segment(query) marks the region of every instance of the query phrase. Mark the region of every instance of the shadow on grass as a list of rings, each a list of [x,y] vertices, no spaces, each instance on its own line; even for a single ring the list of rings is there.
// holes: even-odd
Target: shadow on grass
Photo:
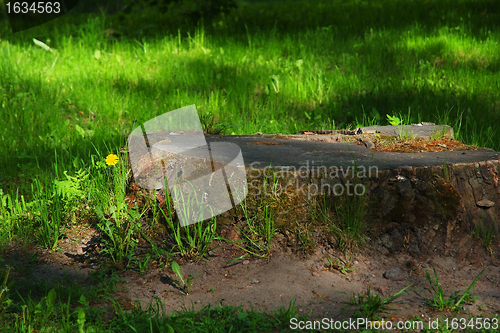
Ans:
[[[298,98],[291,87],[276,93],[272,89],[268,64],[253,61],[252,66],[220,65],[212,58],[180,61],[186,71],[201,71],[205,79],[192,82],[165,71],[155,82],[140,78],[135,84],[117,74],[112,81],[82,82],[82,86],[108,91],[126,99],[131,95],[140,96],[151,105],[142,105],[121,119],[97,119],[85,125],[75,122],[80,109],[89,112],[89,105],[66,101],[50,95],[40,80],[26,79],[12,67],[1,85],[10,87],[6,97],[11,100],[22,94],[18,102],[25,110],[7,120],[7,140],[2,138],[3,154],[0,158],[1,184],[15,178],[15,182],[6,185],[7,189],[23,188],[29,193],[29,179],[40,174],[53,172],[56,159],[62,166],[60,172],[78,170],[79,162],[89,163],[90,155],[99,152],[105,155],[122,145],[134,120],[142,121],[171,110],[161,106],[150,106],[168,99],[161,92],[170,93],[176,89],[208,101],[214,91],[227,101],[227,110],[220,110],[222,117],[234,116],[241,122],[265,122],[271,115],[284,124],[283,131],[294,126],[289,119],[293,117],[303,127],[298,130],[319,129],[330,118],[340,128],[373,120],[384,125],[386,114],[411,113],[411,121],[448,121],[461,127],[461,134],[467,143],[474,143],[500,150],[500,144],[491,138],[499,131],[496,126],[500,102],[494,93],[488,93],[493,87],[472,90],[458,78],[448,77],[452,72],[481,71],[486,74],[497,74],[500,69],[500,55],[493,56],[491,61],[483,62],[480,57],[456,59],[448,55],[444,41],[427,43],[422,47],[404,45],[401,41],[408,29],[417,29],[423,38],[439,27],[462,36],[465,30],[479,40],[488,37],[495,39],[500,15],[496,1],[464,1],[402,1],[380,2],[356,1],[331,3],[293,2],[289,5],[279,2],[268,2],[258,6],[244,6],[227,17],[221,26],[206,24],[206,35],[233,37],[236,43],[248,44],[251,38],[258,44],[270,40],[279,44],[288,35],[310,31],[314,36],[306,47],[309,55],[327,58],[320,65],[326,89],[323,100],[313,97],[309,101]],[[73,25],[68,24],[71,15],[57,22],[15,35],[6,33],[4,39],[13,44],[25,45],[35,35],[53,39],[56,48],[61,36],[74,35],[87,43],[104,44],[126,41],[138,38],[155,43],[158,36],[177,33],[177,27],[166,27],[163,21],[150,16],[148,24],[159,28],[137,34],[131,32],[148,20],[143,12],[131,26],[120,33],[121,37],[111,40],[100,31],[90,31],[88,39],[84,39],[87,14],[82,15]],[[291,45],[282,49],[279,56],[292,64],[302,57],[302,47],[292,39]],[[305,80],[317,84],[315,62],[304,61]],[[42,98],[40,105],[57,108],[52,114],[36,108],[29,98]],[[289,73],[277,66],[272,74],[297,76],[297,69]],[[94,135],[78,134],[76,124],[84,130],[94,131]],[[119,26],[128,24],[107,17],[108,21]],[[56,117],[67,119],[63,127]],[[223,46],[221,41],[213,42],[215,48]],[[306,119],[306,114],[314,114],[314,119]],[[490,128],[490,135],[480,136]],[[338,83],[330,83],[341,79],[345,81]]]
[[[390,30],[402,35],[417,24],[421,29],[430,33],[436,28],[447,28],[458,32],[467,28],[467,33],[479,39],[487,36],[489,31],[494,32],[498,28],[500,20],[500,6],[496,0],[484,0],[480,1],[462,0],[427,1],[423,0],[367,1],[360,0],[342,1],[263,1],[247,3],[241,2],[238,9],[233,10],[227,17],[216,17],[213,21],[203,22],[206,30],[211,34],[224,34],[239,35],[246,39],[247,33],[268,32],[274,30],[281,33],[296,33],[319,28],[337,35],[346,40],[364,38],[369,31]],[[17,37],[38,35],[52,38],[64,24],[73,23],[76,31],[78,22],[86,22],[85,17],[99,15],[106,18],[111,28],[124,37],[128,37],[146,40],[167,34],[177,35],[179,28],[185,36],[188,31],[193,32],[198,23],[181,14],[174,12],[160,16],[155,8],[139,7],[129,14],[119,11],[124,5],[115,5],[108,3],[98,5],[80,1],[79,5],[63,17],[48,23],[44,27],[32,29],[19,33]],[[5,22],[4,32],[10,36],[10,26]]]
[[[7,249],[1,257],[0,266],[0,273],[7,265],[13,268],[10,273],[9,280],[13,282],[13,286],[9,292],[10,298],[18,304],[30,299],[37,303],[48,294],[51,289],[55,289],[61,302],[66,302],[70,299],[75,302],[83,295],[90,299],[102,299],[111,295],[115,292],[120,280],[117,274],[102,267],[88,274],[79,270],[83,267],[75,266],[69,266],[62,269],[55,262],[46,262],[40,268],[40,262],[46,260],[39,257],[37,252],[23,247],[18,247],[11,249]]]
[[[495,125],[500,105],[495,96],[479,92],[469,92],[459,85],[454,86],[438,79],[434,82],[417,75],[411,79],[397,61],[393,67],[380,66],[370,61],[371,44],[363,47],[359,56],[366,58],[367,69],[366,74],[359,82],[360,89],[343,88],[325,93],[324,102],[320,103],[304,101],[296,98],[293,90],[267,93],[255,93],[255,86],[269,84],[260,67],[241,69],[227,65],[218,66],[211,60],[190,60],[185,63],[185,68],[205,69],[207,76],[212,76],[204,82],[188,83],[174,76],[164,76],[158,81],[139,80],[131,87],[129,81],[119,77],[111,83],[107,82],[98,83],[97,89],[108,91],[112,94],[126,98],[132,92],[150,103],[162,104],[167,97],[159,96],[158,91],[171,91],[175,86],[190,96],[208,100],[214,91],[227,99],[230,110],[221,110],[223,117],[238,116],[237,121],[241,122],[264,121],[271,116],[281,121],[283,128],[292,128],[291,116],[307,127],[298,130],[318,129],[326,119],[333,119],[338,127],[365,125],[374,120],[378,123],[385,124],[386,114],[401,114],[405,116],[409,113],[411,122],[425,121],[455,125],[455,131],[465,143],[476,144],[500,150],[499,143],[493,139],[498,130]],[[75,120],[69,120],[67,128],[50,120],[55,116],[66,117],[77,111],[60,105],[55,113],[38,114],[41,125],[31,134],[29,130],[23,134],[23,128],[34,128],[28,106],[25,117],[19,118],[19,123],[11,124],[10,133],[20,133],[8,139],[17,141],[15,145],[4,142],[4,153],[0,158],[0,167],[5,170],[0,181],[15,179],[14,183],[6,184],[7,190],[22,188],[29,192],[30,184],[22,180],[53,173],[56,160],[59,167],[59,177],[64,177],[63,171],[71,172],[89,163],[91,155],[101,154],[101,158],[122,146],[134,120],[144,120],[172,110],[157,106],[151,109],[144,106],[122,119],[103,119],[87,125],[95,134],[83,137],[77,132]],[[42,96],[45,92],[40,83],[18,78],[19,92],[29,91],[32,96]],[[439,73],[437,66],[428,60],[419,66],[422,71]],[[443,46],[436,42],[422,58],[432,59],[432,54],[439,53]],[[305,120],[305,113],[314,114],[318,120]],[[379,56],[390,58],[392,51],[388,51]],[[46,98],[45,105],[56,104],[50,98]],[[329,75],[334,76],[338,69],[331,67]],[[223,80],[215,80],[216,73],[222,73]],[[491,135],[484,136],[490,127]],[[32,104],[32,114],[37,112]],[[90,86],[93,82],[82,83]],[[246,104],[239,100],[244,97]],[[113,125],[119,121],[121,125]]]

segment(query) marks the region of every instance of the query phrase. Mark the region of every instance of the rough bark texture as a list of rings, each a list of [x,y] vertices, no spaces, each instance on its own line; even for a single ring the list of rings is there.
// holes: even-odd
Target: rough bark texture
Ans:
[[[499,243],[500,188],[498,180],[500,168],[498,159],[484,162],[468,163],[430,167],[407,167],[377,172],[376,176],[354,180],[353,183],[362,182],[366,189],[368,211],[365,217],[370,243],[377,243],[388,252],[405,252],[416,257],[428,257],[446,255],[454,256],[461,260],[475,261],[479,258],[491,257],[492,262],[498,263]],[[346,179],[330,179],[317,171],[312,173],[288,172],[277,173],[276,183],[277,193],[271,192],[273,179],[267,177],[264,185],[263,175],[247,174],[249,181],[249,193],[247,200],[250,204],[250,209],[256,210],[262,198],[274,196],[278,198],[281,213],[276,216],[277,224],[287,225],[290,220],[304,222],[311,219],[321,200],[320,189],[329,189],[321,183],[337,184],[344,183]],[[487,249],[483,241],[489,236],[494,236],[491,246]],[[343,205],[334,199],[335,205]]]
[[[500,188],[498,182],[500,168],[498,159],[492,161],[436,167],[406,168],[380,172],[378,179],[372,179],[370,185],[370,196],[375,207],[371,212],[371,218],[377,222],[371,233],[390,251],[406,251],[415,256],[446,255],[457,256],[460,260],[468,259],[473,261],[489,252],[493,254],[492,259],[496,262],[494,249],[498,247],[500,204]],[[487,239],[488,235],[495,235],[496,240],[487,252],[481,238]]]
[[[364,220],[370,240],[368,244],[378,244],[377,248],[389,254],[403,252],[415,257],[454,256],[460,261],[479,262],[479,258],[488,258],[492,264],[500,263],[500,187],[499,182],[500,164],[498,159],[490,161],[426,167],[406,167],[389,170],[382,170],[353,179],[352,169],[347,171],[348,176],[338,169],[338,177],[332,177],[330,172],[307,171],[267,170],[247,170],[248,192],[245,203],[249,214],[262,213],[263,206],[272,207],[274,214],[274,222],[284,243],[293,242],[294,234],[287,232],[297,228],[310,231],[315,243],[333,247],[337,246],[335,238],[329,231],[328,222],[320,222],[319,211],[327,198],[332,205],[330,209],[330,223],[338,223],[337,208],[343,205],[366,205],[367,211]],[[362,183],[366,189],[365,200],[349,201],[355,196],[338,195],[322,196],[336,184],[345,184],[350,179],[351,184]],[[218,216],[217,223],[220,232],[232,227],[235,221],[244,221],[240,206]],[[133,192],[128,196],[135,198],[141,197]],[[493,236],[492,242],[487,240]]]

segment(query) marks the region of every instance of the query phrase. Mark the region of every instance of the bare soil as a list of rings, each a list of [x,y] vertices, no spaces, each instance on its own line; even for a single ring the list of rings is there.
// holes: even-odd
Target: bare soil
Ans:
[[[123,280],[114,296],[123,309],[131,309],[137,301],[144,307],[160,298],[167,314],[183,308],[198,309],[208,305],[241,305],[245,308],[266,311],[288,306],[294,298],[300,313],[311,313],[313,319],[332,318],[340,320],[346,319],[354,313],[355,307],[345,307],[351,296],[365,293],[368,287],[376,294],[386,298],[412,283],[411,292],[395,300],[392,305],[393,311],[378,315],[392,320],[419,317],[427,320],[438,316],[481,315],[488,317],[500,315],[500,265],[494,256],[486,255],[474,260],[438,256],[430,258],[415,258],[401,252],[392,254],[383,246],[371,240],[359,250],[348,255],[352,262],[352,271],[343,273],[336,269],[329,269],[328,257],[346,259],[339,251],[327,246],[318,245],[308,254],[300,252],[292,253],[292,249],[280,244],[277,236],[270,259],[248,258],[229,262],[245,253],[226,242],[213,242],[220,247],[210,252],[208,259],[197,262],[179,261],[184,275],[199,274],[193,280],[190,294],[186,295],[170,278],[177,278],[170,268],[156,263],[143,275],[133,270],[120,270]],[[20,247],[12,247],[3,251],[6,262],[15,266],[12,276],[18,286],[23,280],[42,281],[50,285],[58,281],[74,281],[88,286],[86,279],[92,271],[96,271],[107,258],[99,251],[100,237],[92,228],[81,228],[67,232],[67,238],[61,241],[60,250],[52,252],[38,249],[27,250]],[[474,304],[464,304],[462,312],[436,312],[427,303],[432,295],[422,287],[431,287],[425,278],[425,270],[429,270],[433,277],[432,268],[436,269],[439,281],[448,298],[455,291],[464,291],[480,271],[485,268],[484,274],[473,290],[473,295],[479,298]],[[500,252],[497,241],[492,249]],[[37,253],[37,260],[33,261],[32,251]],[[320,236],[316,235],[318,244],[321,244]],[[32,269],[22,269],[28,266]]]

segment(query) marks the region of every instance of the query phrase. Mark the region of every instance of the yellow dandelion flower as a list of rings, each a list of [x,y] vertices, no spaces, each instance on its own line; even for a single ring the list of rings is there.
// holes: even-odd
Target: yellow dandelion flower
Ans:
[[[118,156],[112,153],[107,156],[105,161],[107,165],[112,166],[116,165],[118,162]]]

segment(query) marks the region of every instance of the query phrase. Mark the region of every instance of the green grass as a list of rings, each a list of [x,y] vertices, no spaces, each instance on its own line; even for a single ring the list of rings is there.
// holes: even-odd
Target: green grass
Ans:
[[[497,216],[493,221],[488,224],[484,222],[480,219],[478,223],[475,227],[472,233],[472,235],[473,235],[481,239],[486,249],[491,253],[493,251],[491,247],[493,240],[494,239],[497,232],[496,222],[498,218]]]
[[[291,318],[298,318],[303,320],[306,316],[299,314],[293,299],[289,305],[268,313],[262,313],[252,310],[243,310],[241,306],[224,305],[221,303],[217,306],[207,306],[197,312],[186,307],[169,315],[165,315],[160,301],[155,302],[145,309],[136,304],[131,311],[125,311],[109,295],[116,291],[119,280],[114,272],[97,272],[92,285],[85,290],[81,288],[64,286],[60,284],[42,294],[35,296],[29,293],[25,296],[9,294],[4,278],[9,271],[0,270],[1,283],[0,288],[0,319],[3,325],[2,332],[33,332],[37,331],[50,332],[209,332],[221,332],[236,331],[241,332],[284,331]],[[48,286],[37,285],[38,291],[45,290]],[[94,305],[99,301],[99,306]]]
[[[196,104],[206,132],[234,134],[273,133],[295,133],[301,130],[335,129],[365,125],[386,125],[397,120],[407,123],[426,121],[453,126],[456,138],[466,143],[500,150],[500,91],[499,14],[496,1],[437,0],[339,1],[302,1],[239,2],[239,8],[229,15],[194,26],[180,16],[143,11],[128,15],[83,14],[78,10],[42,26],[13,35],[0,10],[0,231],[0,246],[10,243],[34,244],[55,250],[66,229],[85,221],[102,231],[106,250],[112,262],[145,272],[151,259],[169,264],[173,256],[202,257],[209,251],[216,225],[216,220],[182,229],[173,225],[176,213],[170,207],[163,211],[154,206],[152,219],[136,209],[128,210],[124,203],[128,169],[105,166],[104,157],[113,152],[118,153],[135,121],[141,122],[186,105]],[[215,323],[223,323],[224,330],[243,331],[274,331],[287,328],[283,323],[294,313],[291,308],[272,315],[223,306],[195,312],[188,310],[172,316],[153,315],[157,309],[135,310],[130,314],[114,307],[115,320],[102,324],[102,313],[86,304],[98,293],[80,298],[82,291],[43,288],[43,295],[7,296],[5,282],[0,299],[0,317],[7,330],[20,331],[45,329],[61,331],[138,331],[193,330],[197,327],[216,332]],[[363,197],[340,198],[335,210],[324,200],[317,219],[330,220],[339,230],[339,243],[348,249],[353,240],[362,240],[361,223],[365,210]],[[249,253],[268,258],[271,241],[277,230],[275,205],[279,198],[261,201],[262,214],[254,216],[244,210],[247,226],[243,247]],[[173,246],[168,248],[147,238],[143,221],[154,229],[162,218],[172,233]],[[303,249],[314,247],[309,235],[309,224],[303,228],[297,224],[295,231]],[[133,257],[137,242],[147,240],[151,247],[150,256],[141,260]],[[13,299],[14,312],[2,311],[7,299]],[[479,234],[488,248],[493,235],[484,232]],[[273,179],[268,185],[274,189],[278,183]]]
[[[432,299],[428,300],[428,304],[432,307],[440,311],[447,310],[461,311],[461,304],[467,304],[475,302],[477,299],[471,293],[474,289],[474,285],[479,281],[485,270],[484,268],[473,280],[467,289],[464,291],[462,296],[460,296],[461,291],[456,291],[447,299],[445,295],[444,291],[441,285],[438,281],[437,273],[433,267],[434,279],[431,278],[428,270],[425,271],[426,275],[426,278],[430,285],[430,288],[424,288],[430,292]]]
[[[478,3],[462,1],[405,1],[317,3],[298,2],[285,13],[278,14],[279,3],[256,6],[243,6],[234,14],[213,25],[182,30],[164,28],[159,14],[137,15],[121,21],[114,17],[73,15],[34,29],[15,34],[10,33],[5,21],[1,29],[0,95],[1,121],[5,124],[0,133],[1,164],[11,170],[21,166],[20,178],[28,178],[38,167],[47,172],[55,159],[49,151],[58,150],[61,164],[71,168],[75,158],[87,160],[95,145],[104,150],[104,142],[111,146],[121,145],[134,120],[143,121],[184,105],[195,104],[202,115],[212,114],[230,124],[232,133],[278,132],[294,133],[300,130],[342,127],[370,121],[386,125],[386,114],[407,114],[411,108],[412,121],[434,121],[454,126],[459,138],[469,143],[499,149],[497,124],[500,102],[497,75],[499,65],[498,42],[498,13],[492,10],[493,2]],[[305,11],[310,13],[300,28],[291,23]],[[48,52],[33,43],[33,36],[57,51]],[[103,33],[107,28],[116,30],[117,37]],[[140,33],[146,19],[152,28]],[[397,9],[399,5],[408,9],[403,14]],[[5,181],[15,175],[1,174]],[[315,16],[320,18],[315,25],[310,19]]]
[[[142,309],[137,303],[129,312],[122,309],[119,304],[110,297],[118,288],[120,280],[115,272],[96,271],[85,288],[65,282],[58,283],[55,287],[31,282],[30,288],[34,288],[32,293],[27,286],[15,290],[13,286],[17,281],[6,283],[10,269],[0,268],[0,318],[3,332],[33,332],[37,331],[50,332],[220,332],[236,331],[240,332],[285,331],[291,317],[303,320],[307,317],[299,313],[293,299],[289,305],[268,313],[262,313],[252,310],[245,310],[240,306],[225,305],[221,303],[216,306],[207,306],[197,311],[186,307],[169,315],[165,315],[165,310],[159,300],[150,304],[148,308]],[[189,278],[184,288],[189,291]]]

